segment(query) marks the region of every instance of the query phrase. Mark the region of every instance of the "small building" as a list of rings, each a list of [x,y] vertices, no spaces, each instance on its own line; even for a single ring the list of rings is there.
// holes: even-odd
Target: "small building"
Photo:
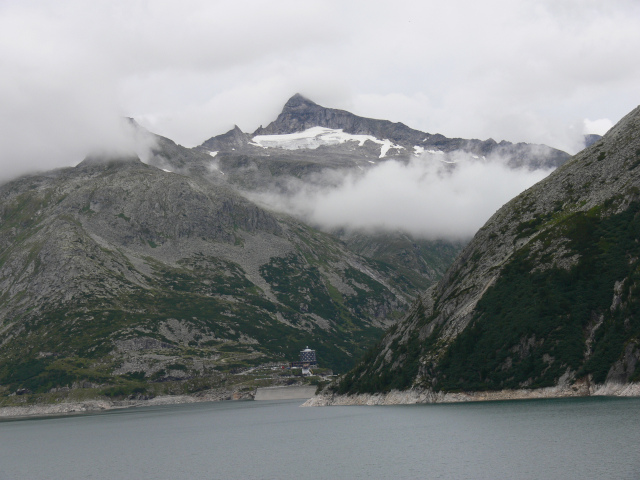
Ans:
[[[293,368],[302,368],[302,375],[309,375],[312,373],[310,367],[317,367],[316,351],[311,349],[307,346],[304,350],[300,351],[300,360],[297,362],[292,362],[290,366]]]

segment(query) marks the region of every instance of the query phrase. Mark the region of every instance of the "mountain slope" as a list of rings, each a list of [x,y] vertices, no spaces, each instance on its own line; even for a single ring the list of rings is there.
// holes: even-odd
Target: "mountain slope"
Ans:
[[[23,393],[34,396],[85,386],[95,395],[181,393],[225,385],[235,373],[252,366],[295,359],[302,345],[315,346],[322,366],[344,371],[382,332],[409,299],[391,285],[389,276],[373,263],[349,251],[337,240],[290,218],[265,211],[228,188],[145,165],[136,158],[112,159],[87,159],[76,167],[23,178],[0,186],[0,394]]]
[[[382,268],[387,267],[394,284],[401,290],[416,294],[418,289],[422,291],[433,284],[442,277],[466,244],[466,240],[432,240],[422,239],[403,232],[376,233],[347,231],[342,230],[331,233],[344,242],[350,250],[375,262]]]
[[[640,378],[640,187],[640,111],[639,107],[625,117],[597,143],[577,155],[568,163],[500,209],[475,236],[439,283],[423,295],[403,322],[393,327],[376,347],[343,380],[337,390],[342,393],[386,392],[393,389],[449,392],[553,387],[573,384],[576,391],[590,392],[594,384],[639,382]]]

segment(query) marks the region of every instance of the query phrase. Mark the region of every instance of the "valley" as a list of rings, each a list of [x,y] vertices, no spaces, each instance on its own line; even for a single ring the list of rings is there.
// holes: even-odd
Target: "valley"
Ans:
[[[0,401],[3,406],[100,398],[110,401],[148,399],[165,395],[200,395],[213,390],[223,397],[250,394],[256,387],[304,380],[249,373],[293,360],[305,344],[316,348],[321,366],[337,373],[347,373],[384,332],[398,323],[412,303],[445,274],[468,239],[428,238],[398,230],[328,229],[254,199],[266,191],[288,196],[301,185],[326,185],[331,179],[375,168],[379,162],[444,161],[453,151],[483,162],[493,155],[508,156],[510,168],[562,165],[569,155],[547,147],[447,138],[413,130],[401,124],[358,117],[348,112],[324,108],[297,94],[289,100],[276,121],[250,135],[236,128],[191,150],[144,130],[132,120],[128,122],[153,148],[143,156],[89,156],[77,166],[26,176],[0,186]]]

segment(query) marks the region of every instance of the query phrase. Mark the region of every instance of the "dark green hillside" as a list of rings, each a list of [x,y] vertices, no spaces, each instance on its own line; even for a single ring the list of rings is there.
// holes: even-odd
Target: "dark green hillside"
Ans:
[[[403,321],[392,327],[335,389],[341,393],[365,393],[414,388],[446,392],[527,389],[556,386],[567,388],[585,385],[591,387],[640,381],[640,111],[639,107],[623,119],[609,133],[538,184],[514,199],[497,212],[477,234],[437,285],[426,292]]]
[[[637,295],[637,283],[640,278],[640,204],[636,201],[623,213],[602,217],[598,209],[574,214],[558,223],[558,228],[569,240],[570,249],[564,256],[580,255],[579,262],[568,271],[556,268],[543,271],[534,270],[540,259],[527,248],[520,250],[505,268],[496,284],[488,290],[478,304],[471,325],[455,339],[442,361],[436,387],[446,390],[476,390],[516,388],[524,384],[531,387],[550,387],[569,369],[579,375],[592,374],[594,383],[603,383],[612,364],[623,355],[625,344],[640,341],[640,299]],[[601,324],[594,339],[595,349],[585,352],[585,344],[596,321]],[[620,300],[612,305],[612,293],[610,285],[620,284]],[[632,381],[640,377],[640,364],[627,374]],[[549,231],[539,239],[544,242],[552,242]]]

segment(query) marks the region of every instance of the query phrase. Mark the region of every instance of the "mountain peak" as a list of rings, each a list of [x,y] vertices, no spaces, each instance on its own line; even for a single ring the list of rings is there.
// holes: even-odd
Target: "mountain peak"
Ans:
[[[211,138],[203,143],[201,146],[206,149],[212,151],[237,149],[241,149],[247,146],[249,140],[247,135],[235,124],[234,128],[223,134]]]
[[[283,113],[287,111],[296,110],[303,108],[313,107],[314,106],[318,106],[316,103],[310,100],[299,93],[294,94],[285,104],[283,109]]]

